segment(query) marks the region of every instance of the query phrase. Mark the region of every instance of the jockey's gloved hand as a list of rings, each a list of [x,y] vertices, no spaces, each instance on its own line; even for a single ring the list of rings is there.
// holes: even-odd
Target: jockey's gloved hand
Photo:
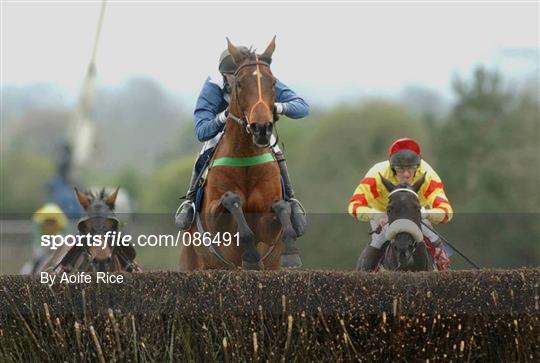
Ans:
[[[222,124],[224,124],[225,123],[229,113],[228,106],[223,112],[219,113],[216,117],[216,121]]]
[[[436,239],[435,241],[431,241],[431,243],[434,247],[441,248],[442,246],[442,242],[441,238]]]
[[[282,115],[287,113],[288,109],[287,103],[283,103],[278,102],[274,103],[274,107],[275,111],[278,115]]]
[[[421,217],[423,220],[428,219],[428,218],[430,214],[428,210],[424,207],[422,207],[420,213],[421,211]]]
[[[381,213],[375,213],[371,214],[371,218],[378,226],[383,227],[388,223],[388,217],[386,213]]]

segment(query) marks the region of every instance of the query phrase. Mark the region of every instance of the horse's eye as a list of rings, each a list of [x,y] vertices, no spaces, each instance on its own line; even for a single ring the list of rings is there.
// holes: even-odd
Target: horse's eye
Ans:
[[[242,83],[244,79],[244,77],[239,77],[241,78],[237,78],[234,82],[234,83],[235,86],[238,90],[242,88]]]

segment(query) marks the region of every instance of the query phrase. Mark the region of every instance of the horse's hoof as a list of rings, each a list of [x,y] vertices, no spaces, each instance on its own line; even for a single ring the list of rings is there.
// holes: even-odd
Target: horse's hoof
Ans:
[[[299,254],[282,254],[280,258],[280,263],[281,267],[286,268],[297,268],[302,266],[302,262]]]
[[[262,261],[253,262],[249,262],[244,260],[242,260],[242,268],[246,270],[263,270],[264,268]]]

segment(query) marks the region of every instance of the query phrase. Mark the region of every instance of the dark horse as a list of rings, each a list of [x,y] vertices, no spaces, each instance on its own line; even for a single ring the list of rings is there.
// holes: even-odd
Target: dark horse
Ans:
[[[433,270],[433,261],[428,251],[423,239],[423,234],[421,230],[421,208],[417,193],[425,180],[425,174],[416,182],[412,186],[406,183],[395,185],[391,182],[380,175],[382,181],[389,194],[389,199],[387,208],[388,224],[386,235],[389,245],[384,256],[382,264],[385,269],[389,270],[412,271],[424,271]]]
[[[289,204],[283,200],[279,167],[270,149],[274,124],[275,79],[269,66],[275,47],[275,36],[264,52],[258,55],[250,50],[245,52],[237,48],[227,38],[229,51],[237,67],[231,92],[229,112],[223,136],[217,146],[207,175],[201,212],[189,234],[195,242],[196,232],[209,236],[207,246],[196,243],[185,243],[180,258],[180,269],[185,270],[225,268],[266,269],[279,270],[281,253],[281,265],[287,267],[296,266],[301,262],[294,244],[297,236],[291,224],[291,212]],[[231,243],[224,243],[231,235],[236,236]]]
[[[113,232],[117,232],[119,228],[119,221],[114,211],[118,188],[107,196],[104,189],[94,194],[89,192],[81,193],[75,187],[75,192],[79,202],[84,211],[83,217],[79,220],[77,227],[81,235],[89,235],[93,240],[95,236],[101,236],[103,244],[99,245],[93,243],[89,245],[86,238],[82,238],[83,244],[70,247],[64,246],[59,250],[63,257],[59,264],[49,265],[55,267],[55,271],[59,272],[63,270],[72,271],[117,272],[136,272],[141,270],[134,260],[136,254],[133,246],[126,246],[115,244]],[[104,239],[108,231],[112,238]]]

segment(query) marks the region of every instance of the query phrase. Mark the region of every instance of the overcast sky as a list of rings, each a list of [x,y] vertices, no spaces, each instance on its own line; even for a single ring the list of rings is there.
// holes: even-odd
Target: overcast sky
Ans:
[[[220,2],[118,2],[108,1],[97,57],[98,87],[118,87],[131,77],[142,76],[154,78],[185,102],[192,103],[207,76],[216,71],[219,54],[226,46],[225,35],[236,44],[252,45],[262,51],[275,34],[277,47],[272,66],[276,76],[314,102],[331,102],[345,98],[382,94],[396,94],[408,85],[414,84],[432,88],[442,93],[448,93],[450,80],[454,74],[469,75],[475,65],[480,64],[497,67],[510,76],[521,77],[538,74],[539,7],[537,2],[451,2],[434,3],[412,2],[350,2],[300,3],[266,2],[262,3]],[[19,86],[34,82],[49,82],[59,85],[68,94],[77,95],[89,61],[102,2],[2,1],[1,68],[2,84]]]

